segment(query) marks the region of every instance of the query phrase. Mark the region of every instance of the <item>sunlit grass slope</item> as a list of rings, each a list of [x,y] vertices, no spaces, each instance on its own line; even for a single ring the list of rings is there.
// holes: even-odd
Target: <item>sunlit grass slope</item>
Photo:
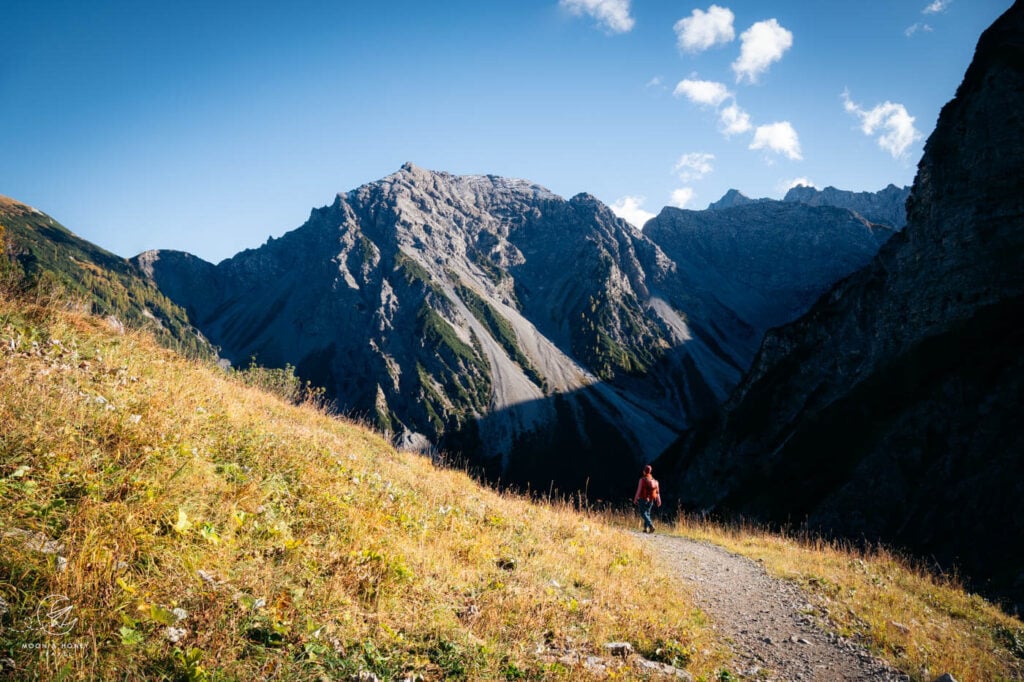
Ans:
[[[19,679],[138,680],[351,679],[366,671],[384,679],[575,679],[611,675],[634,679],[657,674],[614,663],[602,644],[626,640],[647,657],[676,663],[700,677],[717,675],[719,648],[684,594],[654,567],[636,539],[566,507],[539,505],[482,488],[461,472],[436,468],[424,457],[396,451],[374,433],[306,406],[292,406],[209,365],[186,361],[140,333],[116,333],[98,320],[0,299],[0,677]],[[586,656],[600,656],[610,667],[587,666]]]
[[[166,297],[130,262],[80,238],[48,215],[0,194],[0,279],[12,284],[11,275],[15,275],[17,288],[38,298],[75,298],[80,307],[99,316],[111,316],[130,327],[148,329],[164,345],[190,356],[209,357],[214,354],[210,344],[190,325],[185,311]]]
[[[788,536],[749,526],[729,527],[685,517],[676,524],[675,533],[708,541],[759,561],[775,576],[795,581],[811,595],[818,612],[837,626],[839,634],[861,643],[917,680],[929,682],[944,673],[950,673],[960,682],[983,682],[1024,679],[1024,624],[977,595],[966,592],[955,579],[939,577],[914,562],[879,547],[866,552],[838,542]]]

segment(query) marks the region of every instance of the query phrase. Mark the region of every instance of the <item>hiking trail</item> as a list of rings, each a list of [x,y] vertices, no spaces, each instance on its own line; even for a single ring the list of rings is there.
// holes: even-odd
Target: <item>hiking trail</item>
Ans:
[[[836,634],[827,617],[812,605],[807,595],[796,584],[769,576],[759,563],[711,544],[676,536],[657,534],[641,536],[648,544],[653,557],[669,569],[672,575],[691,586],[696,604],[706,613],[713,629],[730,645],[735,654],[733,673],[744,679],[787,681],[871,680],[908,682],[910,678],[876,657],[861,646]]]

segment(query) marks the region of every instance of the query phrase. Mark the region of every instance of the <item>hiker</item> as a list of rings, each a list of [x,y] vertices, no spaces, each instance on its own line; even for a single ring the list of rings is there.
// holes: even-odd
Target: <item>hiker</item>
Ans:
[[[653,533],[655,529],[650,516],[654,506],[661,507],[660,487],[658,481],[652,477],[652,469],[651,465],[645,465],[635,493],[633,502],[637,505],[644,524],[643,533]]]

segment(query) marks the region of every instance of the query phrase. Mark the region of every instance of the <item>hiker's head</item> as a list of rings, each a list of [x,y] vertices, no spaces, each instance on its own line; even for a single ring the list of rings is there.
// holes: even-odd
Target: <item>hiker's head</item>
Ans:
[[[652,467],[649,465],[645,465],[642,471],[643,475],[650,475],[652,472]]]

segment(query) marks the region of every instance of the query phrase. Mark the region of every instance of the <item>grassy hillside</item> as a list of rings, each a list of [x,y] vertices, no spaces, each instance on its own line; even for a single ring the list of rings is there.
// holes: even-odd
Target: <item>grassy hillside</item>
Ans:
[[[646,656],[684,666],[700,678],[717,677],[722,651],[685,595],[655,568],[636,539],[566,507],[534,504],[487,490],[458,471],[440,470],[420,456],[396,451],[376,434],[307,406],[295,407],[208,365],[182,359],[142,332],[115,333],[99,320],[0,298],[0,675],[14,679],[163,679],[174,680],[351,679],[364,671],[389,679],[583,679],[613,674],[632,679],[652,676],[609,656],[602,645],[624,639]],[[601,671],[587,656],[600,656]]]
[[[1024,624],[976,595],[965,592],[954,576],[939,577],[916,562],[880,547],[865,551],[841,543],[771,533],[753,526],[725,526],[685,517],[678,522],[674,531],[688,537],[709,541],[761,562],[771,575],[797,582],[811,597],[819,615],[834,624],[839,634],[859,642],[916,680],[930,682],[947,671],[960,682],[983,682],[1024,679]]]
[[[166,680],[351,679],[368,672],[382,679],[651,679],[657,672],[608,655],[604,643],[627,640],[646,658],[685,667],[699,680],[731,679],[724,650],[682,586],[669,578],[635,538],[614,527],[628,522],[495,493],[456,471],[439,469],[420,456],[399,452],[371,431],[325,414],[314,405],[297,406],[249,385],[260,373],[229,373],[168,351],[145,331],[115,331],[102,320],[12,297],[0,286],[0,657],[0,678],[23,680],[162,679]],[[984,601],[881,550],[869,553],[761,532],[685,521],[677,532],[712,541],[762,561],[770,572],[801,584],[840,633],[859,641],[922,681],[949,670],[962,682],[1024,677],[1024,625]]]
[[[113,317],[131,327],[149,329],[164,345],[189,355],[209,356],[214,351],[189,323],[185,311],[169,300],[129,262],[80,238],[49,216],[21,203],[0,195],[0,259],[7,261],[2,266],[16,268],[18,277],[38,295],[57,295],[68,300],[76,299],[94,314]]]

